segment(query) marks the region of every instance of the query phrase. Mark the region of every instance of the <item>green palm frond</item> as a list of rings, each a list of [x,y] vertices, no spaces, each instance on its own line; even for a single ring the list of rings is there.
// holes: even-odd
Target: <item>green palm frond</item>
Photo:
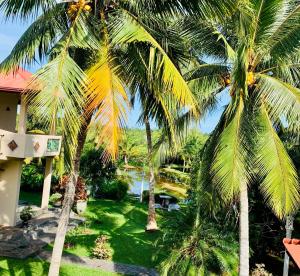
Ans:
[[[77,38],[74,34],[77,30],[83,29],[77,24],[83,24],[80,19],[81,9],[73,22],[64,40],[60,42],[61,51],[47,64],[40,69],[35,75],[29,86],[33,92],[28,95],[31,105],[40,116],[40,120],[44,122],[53,134],[59,125],[65,139],[65,151],[69,157],[70,163],[73,159],[77,142],[77,138],[81,123],[82,108],[85,101],[86,75],[69,54],[70,45],[73,45]],[[40,91],[38,94],[34,92]]]
[[[270,1],[264,0],[251,0],[254,12],[253,29],[253,33],[251,36],[253,41],[255,45],[259,51],[269,46],[266,42],[274,32],[278,28],[280,23],[279,23],[278,19],[283,17],[287,14],[288,8],[288,1],[282,0],[274,0]]]
[[[274,77],[269,75],[263,74],[258,74],[259,82],[257,88],[261,98],[267,103],[269,113],[272,119],[277,120],[284,115],[288,119],[291,127],[292,127],[298,124],[300,116],[300,90],[292,85]]]
[[[0,3],[0,10],[3,11],[4,15],[7,17],[12,17],[12,19],[20,19],[25,20],[38,15],[40,11],[45,11],[53,7],[57,4],[55,0],[1,0]]]
[[[225,0],[221,1],[215,0],[203,0],[200,2],[196,0],[165,0],[161,1],[151,0],[141,0],[139,1],[129,0],[130,7],[133,12],[138,13],[142,13],[146,10],[154,13],[169,14],[182,14],[187,12],[196,14],[199,16],[207,18],[210,17],[215,17],[224,18],[224,16],[229,16],[233,12],[236,5],[236,1],[232,0]]]
[[[47,64],[35,74],[34,78],[29,86],[36,91],[41,91],[38,93],[29,93],[28,96],[32,106],[38,114],[41,121],[45,122],[48,128],[55,130],[59,125],[63,133],[69,133],[68,137],[74,146],[76,143],[77,135],[81,122],[80,120],[81,108],[84,102],[84,96],[85,74],[69,55],[60,55]]]
[[[296,51],[299,51],[300,45],[300,4],[295,1],[286,1],[287,11],[280,14],[279,13],[280,19],[277,19],[278,26],[275,30],[270,39],[265,42],[270,46],[269,50],[270,54],[274,59],[281,60],[287,57],[292,54]]]
[[[278,217],[282,218],[298,210],[300,199],[299,179],[293,163],[285,149],[283,144],[277,134],[264,106],[262,106],[258,119],[260,126],[258,137],[258,143],[256,155],[257,155],[256,164],[259,170],[259,174],[262,178],[260,188],[265,199]]]
[[[12,70],[18,66],[25,66],[30,65],[38,60],[43,61],[53,46],[56,42],[57,38],[61,36],[68,31],[66,27],[63,23],[66,19],[64,12],[64,6],[58,5],[55,7],[47,11],[37,18],[23,34],[12,50],[10,54],[1,64],[1,70],[8,71]]]
[[[113,34],[112,36],[114,44],[119,44],[139,42],[149,43],[153,47],[158,50],[158,54],[162,55],[159,59],[157,56],[152,56],[152,58],[156,58],[155,67],[156,75],[160,77],[161,81],[164,90],[173,94],[180,104],[192,109],[196,111],[195,109],[196,105],[195,100],[187,84],[182,76],[180,71],[174,64],[168,55],[165,51],[146,28],[142,23],[138,22],[138,19],[132,15],[126,12],[127,13],[120,13],[116,14],[117,18],[113,21],[115,26],[111,26],[113,30]]]
[[[243,102],[240,102],[231,120],[227,124],[227,125],[221,134],[219,138],[218,144],[215,150],[215,154],[212,165],[211,170],[213,185],[215,185],[225,202],[228,202],[235,198],[239,195],[241,183],[248,183],[249,177],[246,167],[246,162],[245,158],[246,154],[245,145],[245,138],[242,129],[242,125],[244,106]]]

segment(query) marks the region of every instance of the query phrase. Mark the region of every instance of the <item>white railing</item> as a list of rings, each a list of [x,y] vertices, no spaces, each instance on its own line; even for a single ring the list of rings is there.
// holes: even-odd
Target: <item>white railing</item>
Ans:
[[[0,160],[5,160],[8,158],[19,158],[40,157],[55,156],[59,155],[61,147],[61,142],[62,138],[59,136],[48,135],[28,134],[20,134],[7,131],[0,129]]]

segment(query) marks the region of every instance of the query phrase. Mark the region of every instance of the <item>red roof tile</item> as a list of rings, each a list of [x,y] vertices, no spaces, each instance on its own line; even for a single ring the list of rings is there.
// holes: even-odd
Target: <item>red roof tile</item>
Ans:
[[[8,74],[4,74],[0,73],[0,91],[5,92],[20,93],[29,86],[28,85],[28,84],[32,76],[33,75],[29,72],[25,70],[20,68],[16,72],[12,72]]]
[[[298,239],[293,239],[285,238],[284,240],[283,238],[283,243],[287,251],[297,265],[300,270],[300,240]]]

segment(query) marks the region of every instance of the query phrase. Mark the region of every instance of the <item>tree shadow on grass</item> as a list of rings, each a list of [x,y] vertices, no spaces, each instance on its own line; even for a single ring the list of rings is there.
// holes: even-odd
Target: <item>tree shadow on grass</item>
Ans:
[[[157,249],[155,246],[155,242],[162,234],[161,232],[151,233],[145,232],[145,226],[147,219],[146,207],[138,203],[134,205],[127,202],[116,202],[103,200],[101,201],[93,201],[89,203],[89,208],[86,216],[88,221],[86,226],[81,226],[75,238],[75,248],[66,251],[71,253],[86,256],[91,256],[92,249],[94,246],[94,242],[99,235],[103,234],[109,236],[109,244],[113,252],[112,257],[113,261],[122,263],[139,265],[151,268],[157,265],[162,257],[163,256],[157,255]],[[89,233],[84,233],[85,228],[92,232]]]
[[[47,275],[49,264],[45,262],[42,262],[38,260],[32,259],[21,260],[17,259],[7,258],[1,257],[0,260],[0,275],[3,276],[38,276]]]

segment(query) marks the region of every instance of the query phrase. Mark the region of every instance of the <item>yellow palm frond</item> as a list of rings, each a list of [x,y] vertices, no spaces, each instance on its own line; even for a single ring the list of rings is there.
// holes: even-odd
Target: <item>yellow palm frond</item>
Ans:
[[[87,95],[89,99],[88,108],[88,112],[95,112],[95,120],[100,126],[100,134],[98,138],[98,144],[104,143],[106,151],[103,157],[107,160],[111,157],[114,161],[116,159],[118,152],[118,145],[122,135],[122,127],[127,117],[127,112],[129,109],[129,103],[127,94],[125,88],[125,86],[118,77],[113,67],[111,59],[110,59],[107,47],[103,46],[101,49],[101,55],[97,63],[89,69],[87,73],[88,79]]]

